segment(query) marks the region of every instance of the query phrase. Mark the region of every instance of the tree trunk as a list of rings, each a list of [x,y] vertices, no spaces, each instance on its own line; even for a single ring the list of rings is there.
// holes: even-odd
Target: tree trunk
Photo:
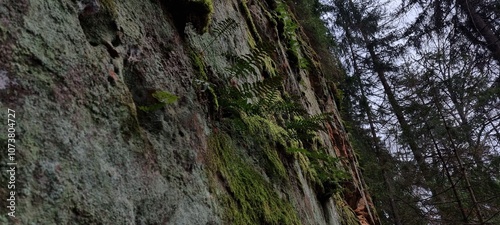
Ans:
[[[370,41],[365,38],[366,47],[368,50],[373,63],[373,67],[384,89],[384,91],[387,96],[389,102],[397,119],[399,124],[400,124],[405,142],[408,144],[421,171],[424,175],[429,174],[428,170],[422,150],[419,148],[414,139],[411,138],[411,128],[404,116],[403,111],[396,98],[386,78],[384,69],[375,51],[374,45]]]
[[[438,103],[437,98],[435,93],[433,93],[433,97],[434,105],[436,106],[438,113],[442,120],[446,130],[448,137],[448,139],[451,145],[451,149],[453,153],[458,164],[458,168],[460,172],[464,178],[466,186],[466,188],[469,194],[469,196],[472,202],[474,210],[480,225],[485,224],[484,221],[480,208],[473,189],[468,175],[460,157],[458,153],[458,150],[453,141],[452,136],[450,133],[450,128],[446,121],[440,106]]]
[[[376,156],[378,160],[381,164],[382,169],[382,173],[384,184],[387,188],[389,193],[389,199],[391,212],[393,219],[394,225],[402,225],[398,208],[395,202],[394,197],[394,188],[391,181],[387,176],[386,166],[387,160],[384,159],[382,155],[382,149],[378,142],[378,138],[375,127],[372,112],[370,107],[368,103],[365,91],[364,86],[360,77],[359,69],[355,55],[351,43],[349,43],[350,50],[353,63],[354,71],[355,69],[354,75],[360,90],[361,94],[361,107],[363,111],[365,111],[368,121],[372,138],[372,146]],[[345,29],[347,38],[352,40],[352,37],[348,29]]]
[[[500,40],[495,33],[491,25],[486,22],[475,10],[475,6],[473,1],[463,0],[457,0],[457,3],[460,7],[462,11],[466,14],[473,24],[476,31],[483,37],[486,42],[487,46],[486,47],[491,51],[492,55],[496,61],[500,64]]]

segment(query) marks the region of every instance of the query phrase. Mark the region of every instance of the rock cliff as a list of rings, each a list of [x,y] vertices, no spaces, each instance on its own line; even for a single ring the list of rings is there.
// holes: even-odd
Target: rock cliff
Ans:
[[[377,219],[338,112],[339,92],[331,78],[342,70],[325,68],[292,10],[292,4],[275,0],[76,0],[70,1],[8,0],[0,2],[0,105],[2,128],[0,142],[3,150],[15,138],[15,153],[8,156],[7,151],[2,150],[0,200],[1,224],[292,224],[378,224]],[[15,137],[7,135],[9,109],[15,111]],[[8,188],[10,164],[15,163],[15,188]],[[11,191],[15,191],[15,214],[7,207]]]

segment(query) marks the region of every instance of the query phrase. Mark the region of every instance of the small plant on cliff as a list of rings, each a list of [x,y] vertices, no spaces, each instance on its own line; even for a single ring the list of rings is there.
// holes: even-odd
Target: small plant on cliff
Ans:
[[[209,100],[213,106],[214,111],[219,109],[219,97],[220,91],[218,91],[218,86],[223,86],[219,81],[219,77],[214,76],[214,71],[217,71],[217,67],[213,68],[207,65],[205,58],[209,57],[214,57],[211,52],[216,52],[213,47],[215,42],[221,38],[230,34],[238,27],[238,23],[233,18],[228,18],[213,25],[212,31],[208,34],[205,34],[201,36],[192,32],[192,27],[188,26],[186,33],[193,44],[190,49],[190,57],[193,67],[198,74],[198,78],[193,81],[197,89],[201,91],[201,93],[208,93]],[[200,44],[198,46],[194,45],[194,43]]]
[[[219,40],[223,37],[226,37],[233,33],[234,31],[239,25],[233,18],[227,18],[213,25],[211,30],[208,34],[201,36],[204,37],[208,37],[198,40],[197,40],[201,46],[202,44],[200,54],[202,55],[206,55],[208,51],[209,52],[214,52],[209,50],[214,50],[214,43]],[[192,33],[188,31],[187,34],[190,38],[194,37],[193,33]]]
[[[322,130],[324,130],[324,123],[332,121],[332,113],[322,113],[315,115],[307,115],[304,117],[298,116],[291,120],[286,123],[285,125],[287,129],[293,131],[294,137],[301,140],[306,141],[310,139],[315,136],[315,132]]]
[[[340,162],[340,158],[333,157],[325,153],[324,149],[320,149],[313,151],[308,150],[300,148],[288,148],[287,151],[289,153],[298,153],[302,154],[306,156],[309,162],[309,166],[312,170],[310,174],[313,176],[309,178],[317,185],[317,193],[320,200],[324,201],[330,198],[334,194],[342,192],[342,187],[341,183],[346,181],[351,178],[348,172],[342,167]]]
[[[300,26],[295,21],[293,17],[290,13],[287,4],[280,1],[278,1],[276,9],[277,16],[281,23],[283,27],[283,34],[284,38],[288,41],[288,48],[290,59],[297,65],[302,69],[308,69],[308,63],[306,59],[300,54],[301,45],[299,37],[297,36],[297,32]]]
[[[208,46],[211,46],[215,41],[220,39],[222,37],[226,36],[230,34],[238,27],[238,23],[233,19],[232,18],[228,18],[221,21],[214,25],[212,30],[211,32],[213,37],[211,41],[209,42]]]
[[[165,106],[169,104],[171,104],[177,101],[178,97],[179,96],[177,96],[165,91],[157,91],[152,94],[152,95],[157,101],[158,99],[158,103],[152,105],[146,106],[139,106],[139,109],[147,112],[150,111],[154,111],[160,109]]]

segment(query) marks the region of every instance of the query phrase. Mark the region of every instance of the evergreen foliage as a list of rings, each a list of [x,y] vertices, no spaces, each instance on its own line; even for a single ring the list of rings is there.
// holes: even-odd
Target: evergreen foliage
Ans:
[[[499,129],[500,123],[498,78],[499,70],[497,52],[500,24],[494,22],[497,17],[488,6],[495,5],[492,1],[478,1],[467,4],[460,0],[420,2],[416,1],[404,1],[398,11],[392,15],[386,12],[388,5],[375,1],[335,1],[329,1],[332,28],[336,34],[346,71],[346,76],[343,88],[350,134],[361,157],[366,176],[377,206],[382,212],[382,220],[389,224],[495,224],[500,222],[500,197],[496,183],[500,177],[500,172],[492,159],[500,157]],[[418,16],[407,25],[393,22],[401,19],[401,15],[411,10]]]

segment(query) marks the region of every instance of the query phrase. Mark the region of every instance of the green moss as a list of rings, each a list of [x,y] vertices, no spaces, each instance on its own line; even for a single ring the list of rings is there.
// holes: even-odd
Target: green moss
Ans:
[[[352,208],[345,202],[340,194],[334,194],[333,197],[338,212],[340,217],[342,218],[343,224],[348,225],[358,225],[360,224],[359,220],[356,215]]]
[[[276,70],[276,66],[272,58],[266,55],[264,59],[264,69],[268,72],[271,77],[277,76],[278,74]]]
[[[307,69],[308,63],[306,59],[305,60],[301,53],[301,48],[302,42],[296,32],[299,28],[299,26],[292,14],[290,13],[286,4],[282,2],[278,2],[276,9],[277,16],[281,23],[283,27],[283,35],[286,39],[288,43],[288,47],[287,52],[292,63],[299,66],[299,68],[303,69]]]
[[[192,65],[196,72],[198,72],[198,79],[207,80],[208,80],[208,77],[205,70],[205,64],[201,56],[194,51],[196,50],[191,49],[189,52]]]
[[[304,80],[302,78],[299,83],[302,87],[307,87],[307,86]]]
[[[245,113],[241,113],[241,117],[242,119],[248,127],[249,133],[258,137],[261,137],[267,140],[272,141],[278,142],[284,145],[287,145],[287,141],[289,137],[288,132],[282,127],[269,120],[257,115],[246,115]]]
[[[271,184],[266,181],[253,167],[242,160],[235,152],[235,146],[230,137],[226,134],[221,132],[210,136],[208,142],[210,154],[209,157],[209,169],[213,180],[221,178],[226,187],[227,193],[219,193],[218,197],[225,208],[225,219],[226,224],[281,224],[300,224],[297,214],[291,204],[278,196]],[[213,184],[218,183],[212,181]]]
[[[321,147],[310,147],[313,149],[305,149],[301,147],[291,147],[287,149],[287,153],[294,154],[300,165],[302,170],[308,179],[310,181],[314,184],[316,193],[321,201],[327,200],[334,194],[340,193],[343,189],[341,185],[342,183],[352,179],[347,171],[343,168],[339,158],[334,157],[325,152],[325,148],[318,143]]]
[[[247,38],[248,36],[247,40],[248,44],[250,47],[251,48],[253,49],[257,47],[257,44],[255,40],[252,35],[251,31],[247,30]]]
[[[316,170],[313,169],[311,165],[311,163],[309,159],[305,154],[298,152],[291,152],[289,148],[288,150],[289,154],[294,154],[296,159],[298,161],[302,171],[307,178],[314,183],[318,183],[320,182],[318,178]]]
[[[219,109],[219,105],[218,98],[216,92],[209,81],[207,74],[204,59],[203,61],[202,56],[196,53],[192,48],[189,52],[190,57],[193,68],[198,74],[198,80],[203,83],[201,84],[200,82],[200,85],[206,86],[202,88],[208,90],[212,98],[213,103],[215,107],[215,109]]]
[[[287,0],[286,2],[296,17],[301,26],[301,31],[302,39],[307,41],[314,50],[315,53],[318,54],[317,61],[321,62],[321,66],[326,77],[329,78],[339,79],[340,77],[338,62],[337,58],[332,54],[331,49],[336,47],[335,39],[329,31],[323,20],[321,20],[321,9],[318,10],[318,0]]]
[[[272,24],[272,26],[276,26],[278,25],[276,20],[273,15],[268,9],[274,10],[276,8],[272,6],[270,7],[269,7],[263,2],[265,1],[258,1],[257,4],[259,4],[260,7],[263,12],[264,16],[265,14],[266,16]]]
[[[118,14],[116,4],[114,0],[100,0],[101,5],[102,5],[105,10],[106,11],[113,17],[111,18],[116,18]]]
[[[254,38],[260,43],[262,42],[262,40],[253,21],[252,17],[247,5],[247,1],[245,0],[244,0],[240,2],[240,5],[243,11],[244,11],[245,19],[249,28]]]
[[[251,137],[257,141],[262,149],[268,164],[267,171],[271,172],[274,175],[276,175],[280,178],[286,178],[286,172],[283,164],[280,159],[276,149],[276,143],[284,146],[288,146],[291,140],[287,131],[283,128],[277,125],[271,121],[260,116],[252,115],[254,116],[249,116],[244,113],[241,113],[241,118],[245,124],[248,132],[247,136]]]

